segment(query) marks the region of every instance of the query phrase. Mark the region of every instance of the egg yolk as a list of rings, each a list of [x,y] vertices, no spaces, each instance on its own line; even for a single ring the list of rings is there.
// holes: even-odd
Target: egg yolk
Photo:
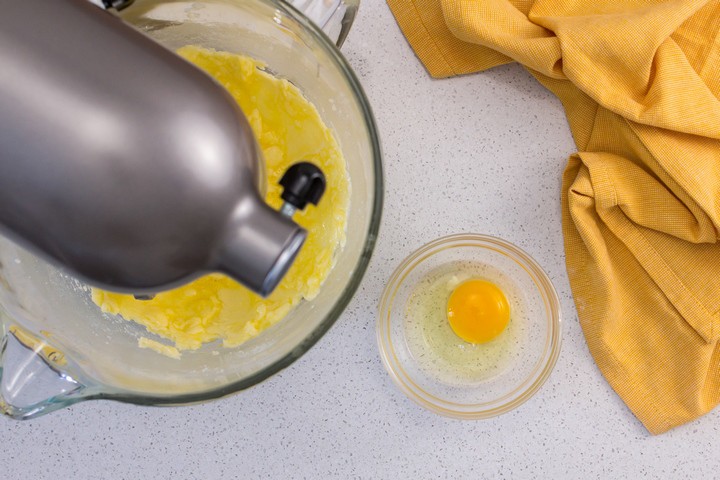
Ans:
[[[509,323],[510,315],[510,308],[504,293],[493,283],[483,280],[473,279],[460,284],[451,294],[447,305],[447,316],[450,326],[457,335],[464,340],[471,343],[487,343],[502,333]]]

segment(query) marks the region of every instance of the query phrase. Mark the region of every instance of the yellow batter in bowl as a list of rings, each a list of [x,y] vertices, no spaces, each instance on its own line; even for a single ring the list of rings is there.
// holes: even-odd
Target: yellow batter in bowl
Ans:
[[[333,266],[335,253],[344,244],[350,184],[345,162],[335,138],[323,122],[317,110],[293,84],[264,72],[262,64],[248,57],[187,46],[177,50],[179,54],[210,74],[231,93],[247,117],[264,155],[268,181],[266,202],[277,209],[281,204],[279,179],[291,165],[300,161],[308,161],[319,166],[326,176],[327,186],[325,194],[317,207],[310,206],[294,216],[295,220],[309,232],[308,238],[294,263],[276,290],[265,300],[229,278],[219,274],[208,275],[180,288],[159,294],[153,300],[137,300],[132,296],[92,289],[92,299],[105,313],[116,314],[145,326],[151,332],[173,342],[175,347],[145,338],[140,339],[139,346],[176,358],[180,358],[180,350],[197,349],[205,343],[221,340],[224,347],[237,346],[281,320],[302,300],[314,298]]]

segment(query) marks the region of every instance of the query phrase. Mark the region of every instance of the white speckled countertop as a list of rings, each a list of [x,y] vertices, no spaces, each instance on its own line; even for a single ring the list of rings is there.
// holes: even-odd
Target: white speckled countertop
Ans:
[[[431,80],[402,36],[386,4],[380,0],[365,0],[343,50],[362,82],[375,111],[383,145],[386,174],[386,196],[382,230],[372,263],[356,296],[334,327],[309,353],[275,377],[238,395],[208,404],[181,408],[145,408],[109,402],[87,402],[26,423],[0,418],[0,479],[62,479],[383,478],[555,478],[716,478],[720,469],[720,410],[661,436],[651,437],[604,381],[588,353],[577,318],[565,272],[559,206],[561,172],[574,147],[560,103],[517,65],[501,67],[487,73],[446,80]],[[376,307],[388,275],[407,254],[436,237],[458,232],[477,232],[499,236],[521,246],[544,267],[560,294],[564,311],[563,349],[554,372],[540,392],[517,410],[489,421],[461,421],[442,418],[418,407],[393,386],[380,361],[375,340]]]

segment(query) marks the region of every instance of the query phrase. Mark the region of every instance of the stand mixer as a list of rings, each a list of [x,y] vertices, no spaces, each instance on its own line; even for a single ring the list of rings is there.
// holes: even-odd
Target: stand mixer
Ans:
[[[258,185],[264,185],[263,162],[248,122],[231,96],[207,75],[113,15],[85,0],[24,0],[6,5],[0,18],[0,123],[0,228],[12,238],[88,282],[112,290],[130,292],[142,299],[211,271],[222,271],[264,297],[274,289],[296,256],[308,233],[291,220],[295,210],[319,201],[325,187],[322,171],[308,162],[289,169],[282,181],[286,203],[278,213],[263,202]],[[133,2],[125,0],[102,0],[101,7],[121,9]]]
[[[25,25],[7,25],[7,11],[0,20],[0,51],[3,58],[0,83],[8,86],[9,57],[33,70],[24,82],[35,81],[50,89],[73,89],[66,80],[76,78],[86,89],[76,104],[63,104],[65,113],[92,119],[83,124],[83,145],[68,145],[76,152],[130,152],[120,164],[127,177],[115,175],[103,182],[116,196],[103,199],[127,214],[126,221],[136,224],[131,215],[154,215],[166,205],[140,203],[127,196],[131,185],[162,184],[151,164],[178,160],[142,156],[149,144],[119,145],[130,138],[143,138],[145,132],[133,130],[135,125],[111,121],[112,115],[89,115],[105,104],[89,94],[98,90],[92,79],[111,79],[110,98],[126,93],[120,108],[181,108],[162,101],[173,97],[172,89],[201,82],[203,91],[216,86],[193,70],[189,78],[172,77],[165,90],[145,86],[156,69],[186,68],[171,52],[189,46],[247,56],[261,63],[265,72],[296,85],[335,138],[343,158],[349,183],[345,242],[332,253],[333,266],[315,297],[299,302],[279,322],[248,341],[232,348],[210,342],[195,350],[186,350],[177,360],[137,346],[149,333],[143,326],[103,312],[91,299],[87,280],[110,289],[150,295],[163,288],[145,281],[131,285],[109,284],[108,277],[77,279],[80,274],[63,266],[68,257],[41,250],[48,244],[32,246],[6,225],[0,233],[0,413],[18,419],[30,419],[85,400],[106,399],[144,405],[178,405],[208,401],[251,387],[293,363],[324,335],[348,305],[367,268],[379,229],[383,194],[381,151],[374,117],[359,81],[336,46],[344,39],[358,5],[356,0],[137,0],[125,9],[107,12],[97,7],[101,0],[80,4],[80,0],[25,0],[33,6],[47,5],[48,11],[36,7]],[[76,45],[84,58],[94,41],[103,53],[93,58],[107,70],[89,74],[96,67],[78,58],[65,78],[46,75],[54,55],[67,57],[69,49],[53,37],[68,7],[105,19],[100,22],[125,22],[168,50],[159,53],[157,44],[141,55],[162,55],[161,66],[134,68],[111,77],[120,61],[113,42],[97,27],[83,31]],[[173,137],[175,150],[147,134],[157,150],[176,153],[190,173],[182,169],[173,176],[188,182],[174,194],[178,212],[186,195],[197,195],[188,186],[218,187],[242,179],[242,196],[256,197],[262,171],[253,160],[217,156],[234,176],[211,175],[197,168],[206,152],[180,152],[185,137]],[[75,171],[69,176],[48,158],[29,157],[27,152],[11,150],[25,162],[38,161],[68,183],[38,171],[61,195],[43,198],[61,217],[75,222],[76,231],[84,231],[70,209],[61,207],[64,196],[87,199],[83,212],[100,224],[114,212],[90,211],[101,192],[84,177],[96,161],[108,169],[118,158],[91,161],[87,154],[67,160]],[[222,132],[241,133],[244,120],[225,103],[224,93],[192,92],[193,98],[214,97],[226,121],[218,121],[227,129],[198,135],[180,123],[191,145],[202,145],[203,138],[228,139]],[[32,152],[60,153],[42,142],[61,141],[50,129],[48,138],[18,137],[6,144],[11,123],[28,118],[18,107],[0,117],[2,146],[22,144]],[[201,212],[190,208],[183,216],[197,220],[186,224],[177,245],[206,223]],[[145,241],[138,233],[117,227],[113,242],[124,247]],[[9,199],[19,209],[29,197],[41,198],[45,189],[30,193],[10,184],[18,198],[3,197],[1,209]],[[226,142],[237,152],[251,152],[255,143],[245,137]],[[32,221],[47,232],[41,221],[4,210],[16,230],[21,221]],[[248,201],[288,226],[281,213],[266,208],[259,196]],[[217,253],[228,237],[220,236],[219,244],[200,243],[201,251]],[[141,120],[139,124],[156,133],[173,130]],[[325,208],[333,202],[331,183],[318,208]],[[44,52],[16,40],[24,37],[35,46],[45,38]],[[6,182],[6,157],[0,159],[2,182]],[[85,245],[103,250],[107,244],[94,240]],[[118,84],[118,78],[125,78],[140,91]],[[21,181],[38,186],[36,178],[17,177]],[[78,126],[54,124],[66,133]],[[47,113],[40,104],[32,106],[36,112]],[[62,185],[73,185],[78,191],[63,190]],[[10,33],[16,36],[8,53]],[[206,117],[198,125],[213,125]],[[221,200],[240,194],[236,189]],[[153,249],[160,239],[146,242]],[[63,243],[77,256],[72,243]],[[125,200],[136,210],[123,208]],[[19,102],[15,96],[1,101]],[[151,106],[137,105],[139,98]],[[142,94],[153,89],[157,96]],[[32,122],[48,122],[32,116]],[[19,170],[30,172],[25,164]]]

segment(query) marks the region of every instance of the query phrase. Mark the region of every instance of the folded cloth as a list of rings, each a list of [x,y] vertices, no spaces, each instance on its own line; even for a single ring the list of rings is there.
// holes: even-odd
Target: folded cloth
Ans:
[[[562,214],[567,269],[578,313],[590,352],[609,383],[651,433],[661,433],[710,411],[720,400],[720,241],[720,1],[664,0],[387,0],[409,43],[434,78],[476,72],[516,60],[562,101],[579,152],[571,156],[563,177]]]

